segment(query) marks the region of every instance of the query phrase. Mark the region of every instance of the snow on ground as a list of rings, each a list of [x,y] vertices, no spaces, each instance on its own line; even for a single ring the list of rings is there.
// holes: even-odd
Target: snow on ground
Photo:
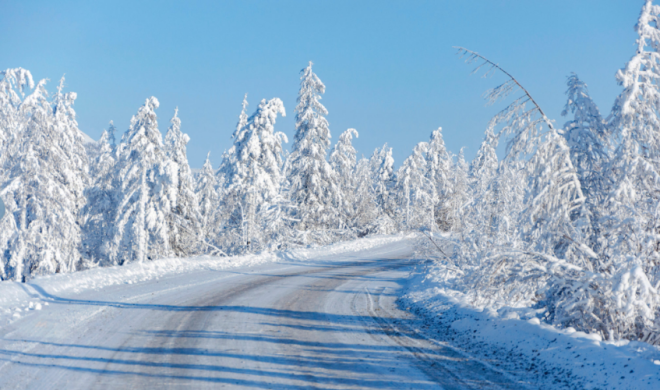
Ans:
[[[250,266],[269,262],[286,261],[302,262],[311,258],[318,260],[335,260],[339,257],[343,260],[350,260],[358,257],[364,260],[366,251],[371,258],[382,252],[386,253],[392,250],[391,244],[406,242],[410,236],[396,235],[394,236],[377,236],[321,247],[299,248],[282,252],[254,254],[228,257],[199,256],[187,258],[168,258],[141,263],[134,263],[123,266],[96,268],[68,274],[59,274],[37,277],[28,283],[50,294],[75,293],[97,290],[110,286],[124,284],[133,284],[187,272],[209,270],[223,270],[243,266]],[[30,291],[23,283],[4,281],[0,283],[0,326],[13,322],[31,311],[42,309],[49,304]]]
[[[568,329],[560,330],[539,321],[536,311],[522,308],[504,308],[496,310],[473,308],[455,292],[443,290],[442,280],[427,280],[424,266],[419,266],[409,280],[399,304],[424,319],[426,326],[420,330],[441,342],[510,375],[541,388],[630,389],[660,389],[660,349],[642,342],[604,342],[599,337]],[[416,238],[411,235],[373,237],[321,247],[310,247],[281,252],[229,257],[215,257],[203,256],[181,259],[171,258],[119,267],[97,268],[70,274],[60,274],[35,278],[27,284],[8,282],[0,282],[0,328],[36,311],[49,310],[48,303],[33,291],[40,290],[50,294],[90,293],[110,286],[139,283],[191,272],[226,269],[275,262],[300,264],[312,259],[316,262],[350,262],[359,260],[385,258],[397,253],[408,253]]]
[[[610,389],[660,389],[660,349],[647,343],[622,341],[617,343],[602,341],[598,335],[582,333],[570,328],[561,330],[540,322],[536,310],[521,308],[503,308],[497,311],[490,309],[475,309],[455,292],[443,290],[442,281],[432,281],[426,278],[425,272],[421,271],[410,280],[407,293],[400,301],[401,305],[418,315],[427,318],[429,327],[437,336],[438,340],[444,340],[473,356],[541,388]]]

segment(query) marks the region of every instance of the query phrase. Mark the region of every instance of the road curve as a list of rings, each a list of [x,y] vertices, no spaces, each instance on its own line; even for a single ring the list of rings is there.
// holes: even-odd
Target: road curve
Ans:
[[[396,299],[413,265],[408,260],[384,259],[345,262],[275,263],[226,271],[195,272],[137,284],[110,287],[84,295],[54,296],[42,291],[33,291],[50,302],[47,310],[22,319],[0,334],[0,388],[69,389],[146,388],[319,389],[481,389],[518,388],[504,375],[440,342],[425,336],[421,320],[397,308]]]

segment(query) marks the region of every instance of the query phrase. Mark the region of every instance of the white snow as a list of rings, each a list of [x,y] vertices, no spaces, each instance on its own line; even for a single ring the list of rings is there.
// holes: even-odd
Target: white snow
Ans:
[[[440,340],[444,339],[476,358],[488,361],[500,368],[542,388],[564,387],[586,389],[660,389],[660,348],[643,342],[631,342],[624,340],[613,342],[603,341],[599,335],[580,332],[572,328],[560,329],[541,322],[538,317],[544,310],[504,307],[497,310],[488,307],[481,309],[475,308],[463,294],[443,288],[441,281],[428,279],[424,274],[419,274],[410,280],[407,294],[401,299],[401,304],[420,316],[424,316],[431,320]]]
[[[123,266],[101,267],[68,274],[59,274],[37,277],[27,283],[8,281],[0,282],[0,327],[20,316],[12,313],[22,312],[25,308],[39,310],[48,302],[42,302],[40,295],[35,294],[31,287],[35,286],[49,294],[76,293],[83,293],[87,291],[97,291],[113,285],[134,284],[169,276],[197,271],[211,271],[250,266],[271,262],[285,261],[292,262],[302,262],[312,258],[331,261],[341,255],[341,260],[350,260],[354,255],[364,259],[364,251],[388,244],[407,240],[411,236],[397,235],[395,236],[378,236],[321,247],[310,247],[281,252],[267,252],[242,256],[223,257],[201,256],[186,258],[168,258],[140,263],[131,263]],[[377,256],[381,251],[371,251],[370,256]]]
[[[581,388],[654,389],[660,387],[660,352],[658,348],[642,342],[605,342],[597,335],[580,332],[570,328],[560,330],[538,320],[543,311],[524,308],[476,309],[454,292],[446,291],[438,280],[425,279],[424,273],[415,273],[408,281],[400,306],[420,316],[430,326],[422,331],[431,333],[436,340],[495,369],[542,388],[557,387]],[[115,285],[142,283],[167,277],[176,287],[176,277],[183,283],[190,283],[192,279],[182,275],[202,271],[216,271],[239,267],[245,268],[272,262],[303,264],[313,258],[315,264],[326,262],[348,262],[367,259],[383,259],[409,252],[416,239],[411,235],[378,236],[321,247],[310,247],[280,252],[231,257],[217,257],[203,256],[180,259],[171,258],[143,263],[134,263],[120,267],[97,268],[70,274],[60,274],[35,278],[30,283],[0,282],[0,330],[10,324],[29,316],[48,311],[47,295],[86,295],[95,290],[95,296],[103,296],[105,288]],[[107,293],[116,295],[119,290],[112,288]]]

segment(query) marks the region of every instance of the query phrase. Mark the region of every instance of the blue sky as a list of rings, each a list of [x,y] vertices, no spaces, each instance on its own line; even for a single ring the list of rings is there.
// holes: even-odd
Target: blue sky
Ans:
[[[500,79],[470,76],[471,68],[456,56],[452,46],[465,46],[490,58],[518,78],[552,119],[560,126],[566,121],[559,116],[565,102],[565,78],[574,71],[589,85],[592,96],[606,115],[620,89],[613,76],[634,53],[636,36],[634,28],[643,0],[580,0],[364,1],[163,1],[0,1],[0,68],[22,67],[30,70],[36,79],[49,78],[51,91],[64,73],[68,90],[78,92],[76,106],[80,128],[96,139],[112,119],[122,133],[145,98],[154,95],[162,102],[158,113],[161,132],[165,133],[176,105],[185,131],[191,138],[187,152],[192,167],[201,167],[208,150],[216,167],[223,151],[229,147],[244,92],[249,94],[250,113],[262,98],[281,97],[287,110],[287,118],[280,118],[275,128],[293,138],[295,101],[299,83],[299,72],[310,60],[327,89],[323,102],[328,109],[333,143],[346,128],[355,127],[361,135],[354,143],[359,153],[369,156],[378,145],[390,143],[398,166],[417,142],[427,140],[432,130],[442,125],[447,146],[455,153],[464,145],[468,159],[474,156],[488,121],[498,107],[485,107],[481,95],[486,89],[494,87]]]

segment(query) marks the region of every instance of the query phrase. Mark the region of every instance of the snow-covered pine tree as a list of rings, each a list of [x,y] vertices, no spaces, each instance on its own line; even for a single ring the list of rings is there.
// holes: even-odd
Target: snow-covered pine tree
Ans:
[[[355,197],[356,181],[355,173],[356,161],[356,152],[351,142],[353,137],[358,137],[358,132],[354,129],[350,128],[340,135],[339,139],[333,151],[330,156],[330,163],[336,173],[341,197],[339,205],[339,217],[342,228],[349,228],[353,227]]]
[[[192,173],[187,159],[186,146],[190,139],[188,135],[181,132],[181,122],[178,116],[178,107],[171,121],[171,125],[165,137],[165,147],[168,157],[176,166],[176,184],[173,208],[168,217],[168,221],[170,233],[170,246],[177,256],[188,256],[202,250],[199,236],[201,228],[198,204],[195,193],[195,186]]]
[[[312,61],[308,66],[301,71],[301,80],[296,109],[296,132],[288,166],[289,170],[287,176],[290,183],[290,194],[292,202],[297,206],[298,229],[310,231],[332,229],[338,227],[338,221],[337,208],[340,197],[336,174],[326,159],[327,150],[330,146],[330,135],[329,124],[325,117],[328,113],[326,109],[320,102],[321,96],[325,91],[325,86],[312,70]]]
[[[6,161],[9,167],[8,180],[3,186],[2,195],[9,214],[0,222],[3,233],[12,232],[9,237],[4,233],[0,244],[4,267],[2,278],[24,281],[34,275],[74,271],[80,266],[82,258],[79,251],[81,240],[80,227],[78,223],[78,199],[79,183],[73,181],[73,174],[79,167],[70,157],[75,154],[75,147],[62,128],[75,122],[75,114],[71,108],[66,119],[56,116],[45,88],[45,80],[42,80],[19,106],[26,122],[21,133],[16,133],[9,150],[14,151],[11,161]],[[62,125],[59,120],[73,120]]]
[[[372,231],[385,234],[393,233],[399,229],[396,220],[396,196],[394,187],[396,180],[393,167],[394,163],[391,149],[385,143],[381,149],[376,148],[369,161],[372,180],[372,189],[379,212],[376,220],[374,223]]]
[[[561,115],[573,114],[573,119],[564,125],[564,135],[571,150],[571,159],[577,171],[585,196],[592,197],[597,200],[602,200],[603,190],[603,166],[607,164],[608,158],[609,131],[607,123],[600,114],[599,109],[588,94],[587,85],[578,78],[576,74],[572,74],[568,78],[567,84],[568,88],[566,93],[569,98]]]
[[[236,144],[241,142],[245,136],[245,128],[247,124],[247,109],[248,103],[246,93],[242,102],[242,107],[235,130],[232,134],[233,144],[229,150],[225,150],[221,157],[221,162],[216,172],[216,189],[220,202],[216,217],[218,225],[217,227],[219,234],[216,242],[227,251],[236,250],[245,241],[242,236],[242,228],[237,227],[241,218],[237,218],[236,212],[240,207],[236,192],[229,192],[230,181],[236,167],[237,162],[236,157]]]
[[[465,230],[473,233],[468,244],[468,250],[482,251],[489,247],[493,247],[495,240],[497,220],[496,205],[498,198],[496,190],[497,186],[496,180],[499,163],[496,150],[498,143],[498,139],[495,135],[492,127],[488,127],[480,147],[468,168],[468,180],[471,184],[471,203],[467,206],[463,221]],[[470,255],[475,258],[477,254]]]
[[[283,167],[283,152],[282,143],[287,143],[288,139],[284,133],[274,131],[277,114],[286,115],[284,105],[280,99],[275,98],[268,101],[262,100],[254,118],[248,120],[248,129],[256,133],[260,142],[261,150],[259,162],[260,169],[263,173],[255,177],[257,190],[261,193],[257,209],[257,218],[259,230],[255,236],[260,236],[261,247],[272,249],[282,247],[282,240],[291,236],[290,225],[286,220],[291,211],[290,201],[282,196],[282,185],[284,180]]]
[[[220,166],[217,171],[217,182],[219,186],[223,187],[227,177],[230,173],[236,163],[236,144],[241,142],[245,136],[246,127],[248,119],[247,112],[248,103],[247,98],[247,94],[245,94],[242,103],[242,109],[235,129],[232,135],[233,143],[232,147],[222,155],[222,158]]]
[[[195,190],[197,199],[199,203],[200,221],[201,235],[200,240],[206,244],[202,249],[205,253],[220,254],[219,249],[215,247],[218,233],[220,212],[219,213],[220,201],[216,188],[217,187],[216,178],[209,158],[210,151],[206,159],[201,172],[198,176]]]
[[[451,170],[453,164],[452,157],[446,149],[442,135],[442,128],[439,128],[432,132],[428,147],[426,154],[426,176],[435,188],[435,202],[433,211],[435,224],[441,231],[450,231],[453,223],[449,216],[452,212],[451,207],[448,202],[448,197],[452,190],[450,183]],[[433,229],[433,226],[428,227]]]
[[[115,218],[113,238],[109,252],[109,258],[114,264],[125,264],[131,262],[139,262],[172,255],[167,218],[177,200],[172,197],[176,192],[176,165],[170,161],[164,149],[161,134],[158,129],[157,117],[155,111],[160,106],[155,96],[147,99],[136,115],[131,120],[131,125],[122,137],[122,141],[118,148],[113,187],[117,189],[117,210]]]
[[[91,163],[91,177],[92,185],[85,190],[86,203],[82,210],[83,244],[83,256],[88,260],[102,265],[107,264],[109,245],[113,237],[113,228],[117,203],[115,198],[116,192],[113,185],[116,181],[113,176],[116,162],[116,145],[114,145],[114,125],[111,120],[109,130],[104,130],[99,141],[99,152],[97,158]]]
[[[573,119],[564,125],[564,134],[571,152],[571,160],[577,171],[585,198],[585,205],[577,213],[584,222],[578,228],[590,247],[597,251],[599,246],[601,210],[604,199],[607,195],[609,186],[604,171],[609,162],[610,154],[609,146],[611,143],[608,124],[601,116],[598,108],[589,95],[586,84],[579,79],[577,75],[573,74],[568,77],[567,101],[562,116],[573,113]],[[595,263],[594,267],[600,267]]]
[[[286,142],[286,136],[282,133],[274,133],[274,126],[278,114],[286,115],[281,99],[275,98],[268,101],[262,100],[257,110],[248,120],[234,140],[235,159],[227,166],[225,207],[232,207],[226,212],[229,217],[222,233],[226,241],[224,245],[232,252],[253,251],[261,248],[269,242],[268,232],[264,230],[262,215],[271,206],[271,202],[278,196],[282,179],[281,167],[282,141]]]
[[[469,166],[465,160],[463,147],[461,149],[454,165],[450,172],[449,182],[451,190],[445,191],[445,208],[447,211],[447,219],[453,231],[465,233],[465,219],[466,207],[471,201],[473,195],[472,188],[469,176]]]
[[[499,163],[499,160],[497,156],[497,148],[499,140],[497,136],[495,135],[492,127],[488,127],[486,131],[481,145],[470,165],[469,170],[469,175],[475,183],[476,193],[480,193],[485,190],[490,182],[494,177],[496,175]]]
[[[84,205],[85,201],[83,193],[85,188],[89,186],[89,163],[87,153],[83,144],[83,133],[79,130],[73,105],[78,95],[74,92],[63,93],[65,77],[62,77],[52,102],[53,110],[54,122],[58,128],[57,129],[61,134],[62,150],[66,152],[70,163],[71,170],[63,173],[67,175],[65,179],[68,183],[76,198],[76,210],[80,210]]]
[[[414,230],[422,228],[431,229],[434,222],[433,208],[437,199],[437,194],[434,186],[430,179],[426,177],[427,167],[426,159],[424,154],[428,151],[428,143],[424,142],[420,142],[413,150],[411,155],[405,160],[397,172],[395,189],[398,199],[397,203],[398,209],[399,222],[404,229],[409,230]]]
[[[349,225],[357,231],[358,238],[364,236],[370,233],[377,233],[385,234],[391,232],[383,226],[379,226],[376,222],[380,215],[376,198],[373,188],[373,178],[369,159],[363,158],[357,162],[354,174],[355,189],[352,196],[353,202],[351,206],[352,210],[352,218]]]

